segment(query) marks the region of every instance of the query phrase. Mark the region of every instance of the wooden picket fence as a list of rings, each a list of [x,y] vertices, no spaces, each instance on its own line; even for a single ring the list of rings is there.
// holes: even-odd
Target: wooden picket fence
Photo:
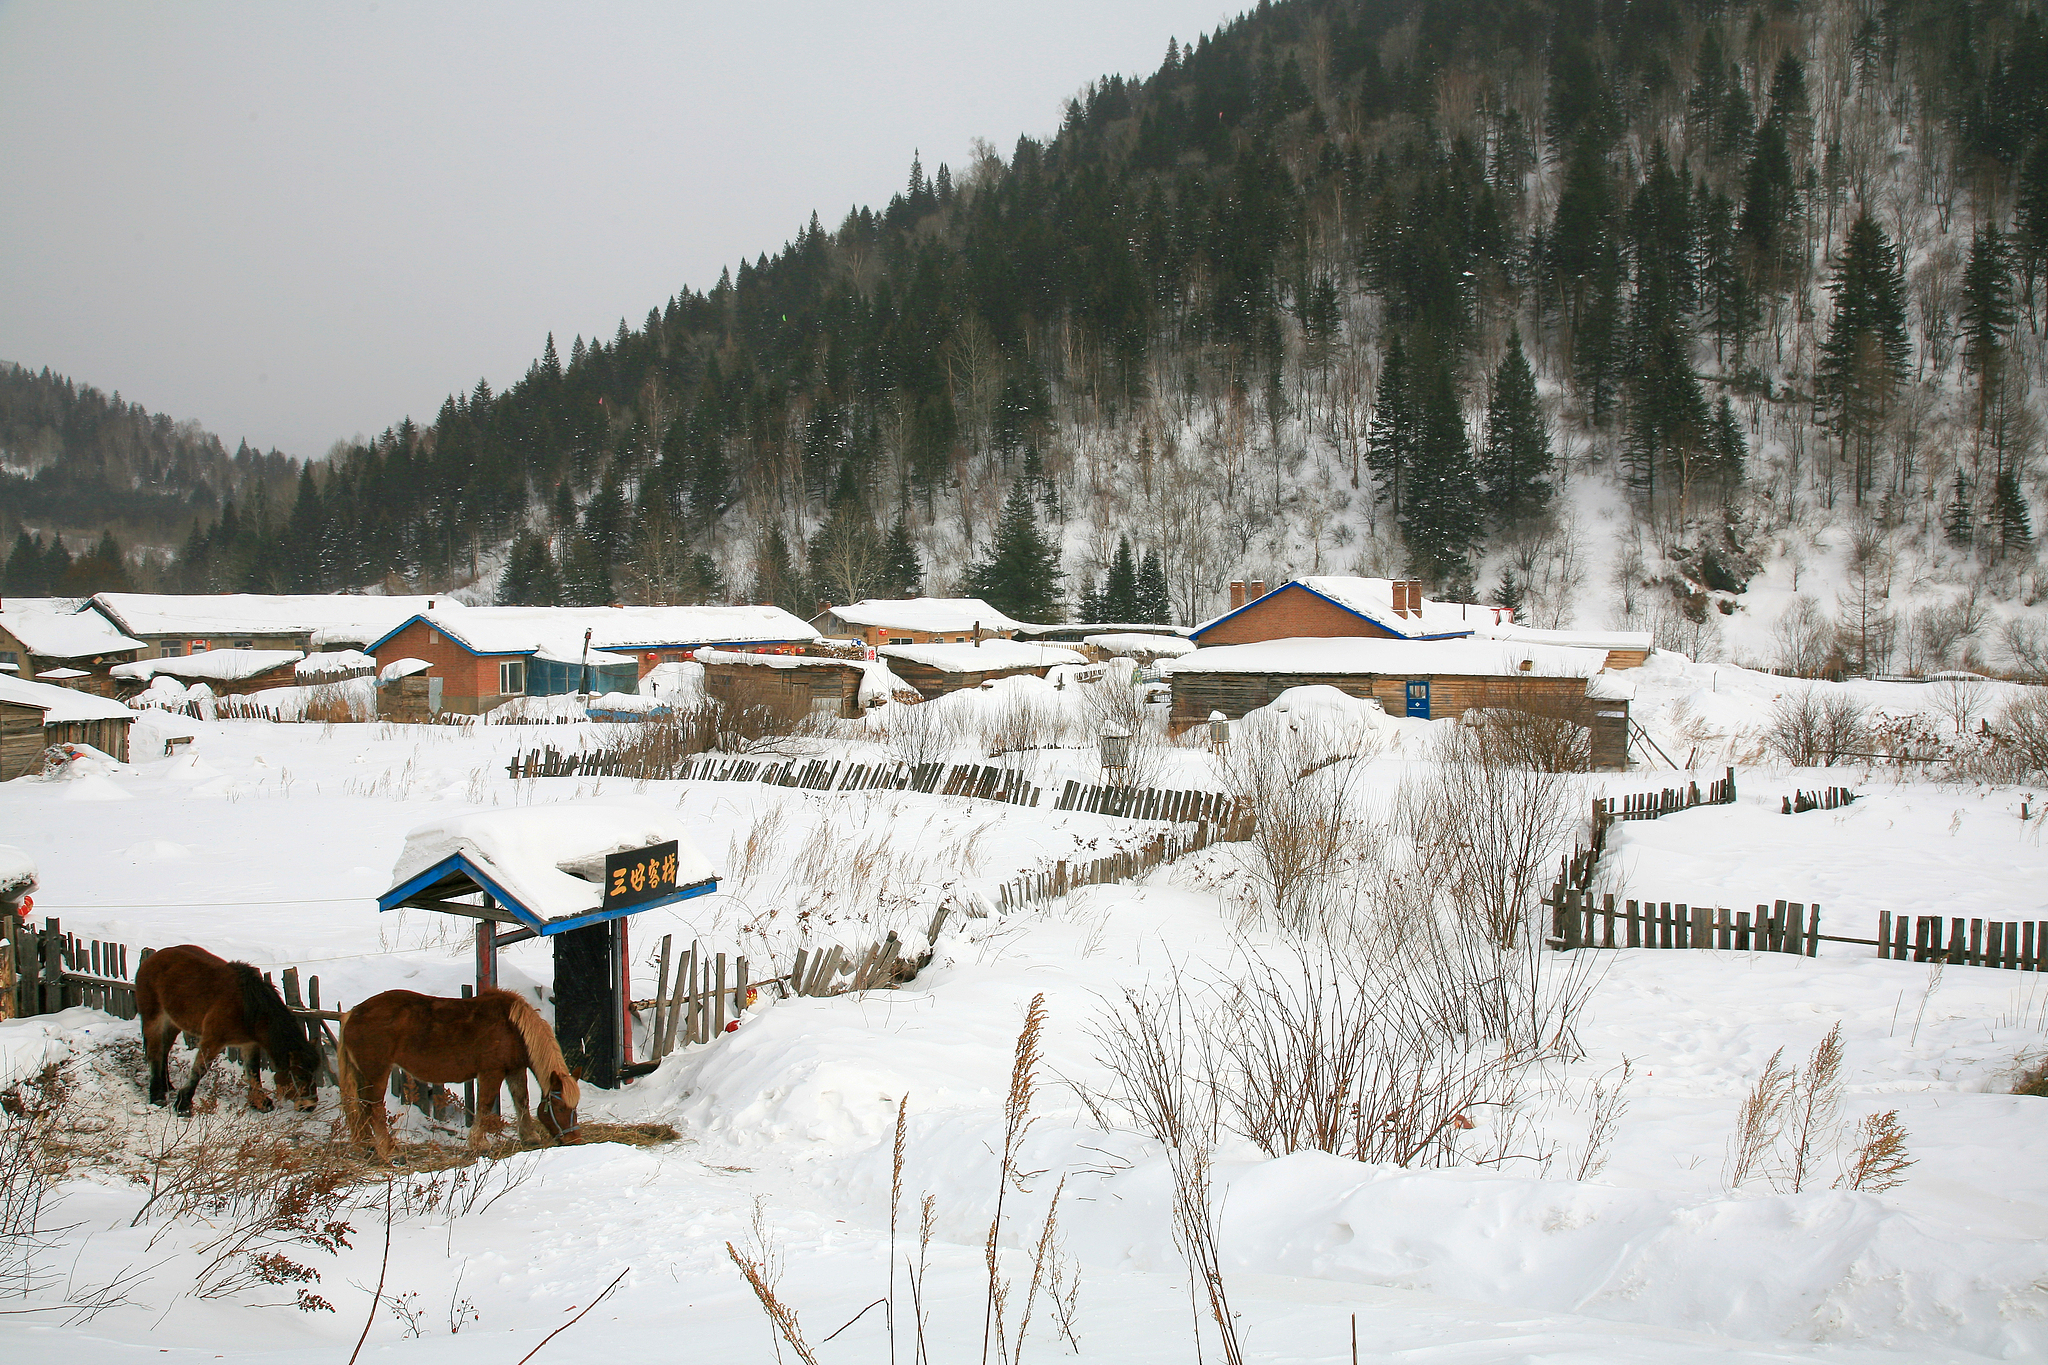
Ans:
[[[150,950],[132,953],[128,945],[81,938],[63,931],[59,919],[47,917],[38,930],[11,913],[0,913],[0,1018],[45,1014],[80,1005],[101,1009],[123,1020],[137,1016],[131,974]]]
[[[1017,769],[997,765],[928,763],[913,765],[790,760],[783,762],[707,756],[687,760],[673,770],[674,779],[750,782],[819,791],[904,790],[1035,807],[1043,803],[1044,791]],[[1219,792],[1091,785],[1068,779],[1052,809],[1172,822],[1225,821],[1235,814],[1231,797]],[[515,754],[505,767],[512,778],[646,776],[639,762],[605,748],[571,753],[550,746]]]
[[[1948,917],[1945,937],[1943,916],[1920,915],[1912,916],[1880,912],[1879,956],[1901,961],[1934,962],[2027,971],[2048,971],[2048,921],[1988,921],[1980,918]]]
[[[1816,792],[1796,791],[1793,796],[1784,798],[1781,814],[1795,814],[1815,810],[1832,810],[1847,806],[1857,799],[1856,794],[1845,787],[1829,787]]]
[[[1733,804],[1738,798],[1734,769],[1729,767],[1723,778],[1711,780],[1703,793],[1698,781],[1691,781],[1684,787],[1593,799],[1591,818],[1593,844],[1596,852],[1604,849],[1607,828],[1616,822],[1659,819],[1663,816],[1705,805]]]
[[[998,888],[997,905],[1005,911],[1038,901],[1057,898],[1083,886],[1127,881],[1152,869],[1219,842],[1249,840],[1255,828],[1255,817],[1247,811],[1231,813],[1221,820],[1200,822],[1191,827],[1160,834],[1141,846],[1087,861],[1062,860],[1050,867],[1011,880]]]
[[[1819,933],[1820,906],[1780,900],[1771,905],[1758,904],[1754,912],[1674,902],[1619,900],[1614,894],[1595,895],[1559,881],[1542,903],[1551,909],[1550,945],[1564,952],[1584,948],[1730,949],[1815,956],[1824,936]]]
[[[1231,797],[1221,792],[1086,785],[1069,779],[1055,805],[1056,810],[1077,810],[1130,818],[1163,820],[1177,823],[1196,821],[1221,822],[1235,814],[1236,805]]]

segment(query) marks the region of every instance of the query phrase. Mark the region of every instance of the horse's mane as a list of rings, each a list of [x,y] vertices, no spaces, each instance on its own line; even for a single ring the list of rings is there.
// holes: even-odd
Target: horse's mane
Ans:
[[[563,1078],[562,1101],[573,1109],[578,1105],[580,1097],[578,1082],[562,1054],[554,1032],[530,1003],[516,992],[497,991],[506,998],[508,1019],[520,1034],[527,1050],[529,1067],[540,1081],[544,1092],[549,1084],[551,1073],[559,1073]]]
[[[275,1068],[293,1060],[317,1077],[321,1069],[321,1057],[307,1037],[300,1019],[287,1007],[274,988],[255,967],[243,962],[232,962],[228,965],[240,984],[241,1005],[245,1021],[252,1030],[261,1029],[264,1049]]]

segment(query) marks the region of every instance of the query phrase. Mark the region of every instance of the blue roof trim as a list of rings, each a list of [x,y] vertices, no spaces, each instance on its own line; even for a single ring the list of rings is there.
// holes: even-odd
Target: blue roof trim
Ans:
[[[705,895],[717,890],[716,877],[681,888],[672,895],[609,910],[602,909],[554,920],[544,920],[533,913],[459,851],[382,894],[378,899],[380,913],[400,907],[407,899],[444,879],[450,872],[463,872],[489,893],[499,906],[515,916],[521,924],[542,936],[550,936]]]
[[[1296,587],[1345,612],[1368,622],[1398,638],[1409,640],[1433,640],[1467,638],[1476,632],[1471,629],[1433,634],[1411,635],[1376,618],[1369,613],[1320,592],[1299,580],[1290,580],[1260,597],[1190,633],[1190,640],[1199,640],[1204,634],[1291,587]]]
[[[520,650],[482,651],[470,646],[443,623],[430,620],[424,615],[416,614],[365,647],[364,652],[371,653],[416,623],[425,623],[432,629],[439,630],[446,639],[473,657],[483,658],[506,657],[527,657],[538,653],[538,647]]]

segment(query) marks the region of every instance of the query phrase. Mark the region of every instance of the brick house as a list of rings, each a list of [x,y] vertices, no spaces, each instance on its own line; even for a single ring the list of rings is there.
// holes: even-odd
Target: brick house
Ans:
[[[817,638],[817,632],[789,613],[771,606],[570,608],[489,607],[417,614],[368,646],[382,670],[403,659],[423,660],[429,710],[478,714],[522,696],[556,696],[584,691],[586,666],[589,692],[634,692],[640,679],[660,664],[688,661],[700,647],[796,650]]]
[[[1653,649],[1649,633],[1540,630],[1516,624],[1510,609],[1478,604],[1435,601],[1426,597],[1419,581],[1339,576],[1298,577],[1268,593],[1261,582],[1231,583],[1232,610],[1192,630],[1193,643],[1204,648],[1303,638],[1376,638],[1415,642],[1463,639],[1497,639],[1522,645],[1604,649],[1609,669],[1639,667]]]

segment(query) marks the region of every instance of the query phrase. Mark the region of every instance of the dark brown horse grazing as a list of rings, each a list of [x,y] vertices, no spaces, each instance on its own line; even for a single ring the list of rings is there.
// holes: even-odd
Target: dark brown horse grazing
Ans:
[[[372,1141],[380,1160],[389,1161],[393,1143],[383,1099],[394,1064],[419,1081],[437,1084],[477,1081],[478,1115],[468,1135],[471,1150],[480,1149],[485,1138],[484,1110],[497,1115],[500,1085],[510,1085],[522,1141],[528,1139],[530,1127],[526,1073],[530,1069],[541,1085],[540,1120],[551,1137],[563,1144],[577,1143],[579,1088],[548,1025],[521,995],[489,987],[472,998],[433,997],[399,989],[380,993],[350,1010],[343,1019],[338,1064],[344,1106],[355,1141]]]
[[[156,951],[140,964],[134,979],[134,994],[150,1070],[150,1102],[161,1106],[169,1094],[169,1050],[180,1030],[199,1036],[200,1043],[188,1082],[177,1094],[174,1112],[189,1116],[198,1084],[223,1047],[234,1046],[243,1052],[251,1108],[267,1112],[273,1104],[261,1085],[261,1062],[267,1058],[273,1068],[278,1092],[306,1111],[317,1103],[317,1085],[323,1061],[320,1051],[308,1040],[304,1027],[258,970],[244,962],[229,962],[196,945],[187,944]]]

